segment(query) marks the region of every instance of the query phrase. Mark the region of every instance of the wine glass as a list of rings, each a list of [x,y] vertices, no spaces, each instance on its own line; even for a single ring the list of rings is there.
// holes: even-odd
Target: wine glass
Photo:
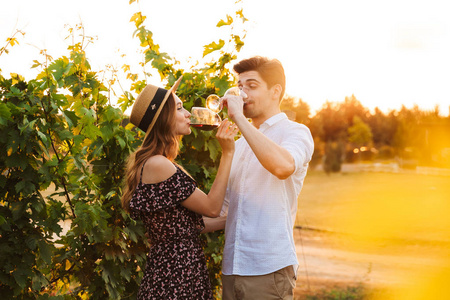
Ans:
[[[220,97],[214,94],[211,95],[206,98],[206,106],[211,110],[217,113],[220,112]],[[225,92],[224,96],[231,95],[237,96],[241,96],[244,99],[248,98],[247,97],[246,93],[241,89],[237,87],[232,87]]]
[[[219,115],[211,110],[207,108],[203,107],[192,107],[191,111],[190,124],[191,126],[201,130],[207,131],[212,130],[218,127],[222,121]]]
[[[206,98],[206,104],[207,108],[203,107],[192,107],[191,110],[190,125],[198,129],[207,131],[212,130],[218,127],[222,120],[218,114],[220,111],[220,97],[214,94],[211,95]],[[232,87],[226,91],[224,95],[231,95],[240,96],[245,99],[248,96],[244,92],[237,87]]]

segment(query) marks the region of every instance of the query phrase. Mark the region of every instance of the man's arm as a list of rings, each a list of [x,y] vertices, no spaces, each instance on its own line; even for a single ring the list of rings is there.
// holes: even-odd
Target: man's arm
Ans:
[[[211,218],[203,216],[203,220],[205,224],[205,228],[201,233],[213,232],[214,231],[226,229],[225,228],[226,221],[227,215],[215,218]]]
[[[288,178],[295,170],[295,161],[291,154],[284,148],[274,142],[267,137],[256,128],[247,120],[243,114],[235,117],[235,122],[238,126],[242,134],[245,138],[255,155],[263,167],[278,178],[282,180]]]

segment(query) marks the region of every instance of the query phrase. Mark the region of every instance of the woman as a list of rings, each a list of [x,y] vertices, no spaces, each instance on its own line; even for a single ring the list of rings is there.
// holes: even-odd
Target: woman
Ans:
[[[130,116],[130,122],[146,132],[142,146],[129,158],[125,188],[122,200],[123,207],[136,219],[142,219],[152,245],[147,258],[147,265],[138,294],[138,299],[212,299],[212,293],[204,254],[202,250],[199,235],[205,228],[202,216],[215,218],[219,216],[224,198],[234,150],[234,138],[238,128],[225,119],[219,127],[216,136],[223,151],[216,178],[208,195],[198,189],[195,181],[179,166],[174,161],[178,153],[180,136],[191,133],[189,121],[190,113],[184,109],[181,100],[174,94],[182,78],[180,78],[169,91],[152,85],[147,85],[137,98]]]

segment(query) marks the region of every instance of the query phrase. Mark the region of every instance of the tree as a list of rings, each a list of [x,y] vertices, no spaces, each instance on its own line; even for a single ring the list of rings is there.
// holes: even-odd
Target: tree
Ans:
[[[51,295],[67,294],[74,298],[87,297],[94,299],[119,298],[121,294],[130,294],[137,289],[137,280],[142,272],[137,268],[145,263],[145,249],[142,226],[128,217],[120,208],[121,185],[126,157],[139,143],[139,134],[120,125],[124,112],[107,104],[108,100],[103,93],[107,90],[91,69],[85,53],[85,44],[80,42],[69,46],[70,55],[53,60],[46,52],[42,52],[44,60],[40,62],[36,61],[34,66],[43,69],[36,79],[27,82],[19,75],[14,74],[10,80],[0,76],[0,89],[2,120],[0,127],[0,148],[5,155],[0,158],[2,191],[0,195],[1,265],[0,275],[2,296],[8,298],[47,298]],[[71,227],[65,233],[61,225],[65,221]],[[43,194],[51,185],[54,192],[47,196]]]
[[[301,99],[298,99],[294,97],[287,95],[285,95],[281,103],[280,108],[283,111],[292,114],[293,118],[292,119],[297,122],[300,123],[305,124],[309,124],[310,118],[310,108],[308,104]]]
[[[348,128],[348,142],[353,146],[351,150],[352,154],[356,149],[356,153],[359,161],[361,159],[362,151],[366,153],[372,153],[367,151],[371,151],[372,141],[372,135],[371,128],[365,123],[357,116],[355,115],[353,119],[353,125]]]
[[[320,139],[326,142],[331,141],[337,141],[345,138],[346,132],[346,125],[345,121],[344,116],[339,108],[339,105],[335,103],[327,101],[312,119],[311,121],[312,123],[311,129],[315,131],[313,134],[320,137]]]
[[[367,146],[371,146],[372,142],[372,135],[371,128],[365,123],[357,116],[354,116],[353,120],[353,124],[352,126],[348,128],[348,141],[357,147]]]
[[[343,115],[344,120],[347,125],[347,127],[351,126],[353,123],[354,117],[357,116],[362,120],[366,120],[369,113],[368,110],[359,102],[353,94],[351,97],[345,97],[345,100],[339,104],[339,111],[341,111]]]
[[[379,108],[375,108],[374,114],[371,114],[368,118],[367,123],[370,127],[372,131],[373,137],[374,146],[380,148],[384,146],[392,146],[393,137],[394,137],[398,124],[394,111],[392,111],[386,116]]]
[[[323,167],[324,171],[328,174],[332,172],[336,173],[341,171],[341,169],[343,158],[343,147],[344,149],[342,142],[332,141],[328,141],[325,145],[325,152],[323,162]]]

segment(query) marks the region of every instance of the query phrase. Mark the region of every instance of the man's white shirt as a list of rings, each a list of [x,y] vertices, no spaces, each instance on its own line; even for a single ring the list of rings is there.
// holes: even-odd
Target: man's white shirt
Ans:
[[[221,215],[227,215],[225,234],[225,242],[222,272],[226,275],[261,275],[268,274],[290,265],[296,269],[298,263],[293,235],[293,228],[297,211],[297,199],[302,188],[308,165],[313,153],[314,143],[309,129],[304,125],[290,121],[284,113],[279,113],[264,122],[258,129],[267,137],[288,151],[295,160],[295,171],[290,177],[284,180],[280,180],[265,169],[257,159],[244,137],[240,138],[237,142],[225,199]]]

